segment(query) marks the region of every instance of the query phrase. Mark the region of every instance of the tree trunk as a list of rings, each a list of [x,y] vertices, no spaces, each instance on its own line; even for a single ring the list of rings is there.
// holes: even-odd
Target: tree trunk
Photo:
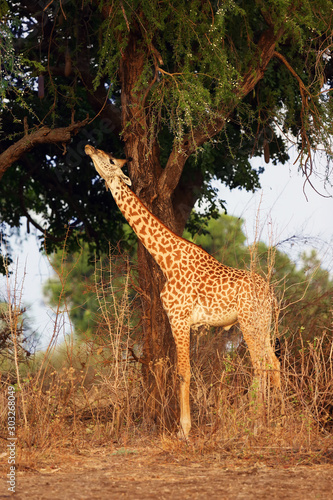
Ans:
[[[178,421],[178,405],[175,388],[176,382],[176,351],[168,318],[161,303],[160,294],[165,283],[164,275],[159,267],[142,244],[138,241],[138,270],[142,301],[142,318],[144,341],[144,361],[143,370],[146,387],[148,416],[159,426],[170,428]],[[149,126],[145,113],[142,93],[137,93],[135,89],[138,81],[142,74],[146,56],[138,47],[139,43],[134,34],[130,39],[122,60],[120,75],[122,84],[122,123],[126,157],[131,159],[128,165],[132,182],[132,189],[149,210],[156,216],[168,227],[181,234],[184,228],[187,216],[179,225],[179,218],[175,216],[170,197],[162,199],[158,191],[158,180],[162,172],[159,159],[160,153],[157,141],[148,145],[147,132]]]
[[[200,146],[220,132],[224,127],[229,114],[241,99],[251,91],[262,77],[270,60],[274,56],[275,45],[283,33],[282,27],[276,33],[271,26],[263,33],[258,42],[258,58],[254,59],[243,79],[235,99],[227,103],[213,123],[207,122],[185,136],[181,146],[173,149],[164,170],[160,164],[160,153],[157,139],[152,140],[148,133],[153,134],[145,108],[145,100],[154,79],[146,82],[148,58],[147,50],[153,50],[143,44],[139,29],[132,25],[127,45],[123,53],[120,67],[122,118],[122,131],[125,148],[126,157],[132,159],[129,165],[130,175],[135,193],[152,213],[178,235],[182,234],[188,217],[196,201],[193,186],[200,187],[203,180],[201,175],[196,179],[191,179],[187,182],[185,191],[182,187],[182,173],[187,158]],[[174,396],[175,378],[175,347],[169,322],[160,300],[160,295],[165,281],[161,270],[146,250],[139,243],[138,250],[139,280],[142,293],[142,308],[146,364],[144,369],[149,406],[151,413],[157,423],[169,425],[174,419],[177,407]],[[143,77],[146,83],[144,88]]]
[[[142,292],[142,320],[144,336],[144,356],[147,363],[143,365],[143,372],[147,396],[146,400],[147,404],[148,416],[157,426],[171,430],[178,419],[178,401],[176,395],[176,352],[169,321],[161,302],[160,297],[165,281],[164,277],[159,267],[140,242],[138,250],[139,281]]]

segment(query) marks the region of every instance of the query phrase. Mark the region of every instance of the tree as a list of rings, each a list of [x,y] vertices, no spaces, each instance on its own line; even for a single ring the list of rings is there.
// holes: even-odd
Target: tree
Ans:
[[[47,300],[52,307],[62,306],[66,304],[76,337],[81,338],[87,338],[99,335],[99,324],[101,320],[101,307],[99,299],[104,292],[109,307],[111,317],[115,309],[114,300],[121,302],[125,282],[130,282],[128,297],[132,304],[135,298],[136,268],[133,260],[129,266],[129,258],[134,257],[133,250],[122,254],[114,248],[107,254],[101,254],[95,262],[89,262],[89,248],[86,242],[79,251],[68,254],[63,249],[53,253],[50,260],[55,273],[52,277],[47,280],[44,286],[43,291]],[[125,276],[131,272],[130,280]],[[132,311],[132,318],[135,316]],[[126,230],[130,230],[129,225]]]
[[[12,371],[16,363],[28,362],[27,361],[29,357],[35,349],[37,342],[37,338],[34,332],[32,332],[26,317],[26,310],[8,302],[0,302],[0,366],[3,373]]]
[[[290,330],[297,329],[301,331],[303,339],[312,342],[316,337],[320,338],[325,333],[331,330],[332,316],[333,281],[328,271],[323,268],[315,250],[308,253],[302,253],[301,258],[301,268],[298,274],[303,277],[301,285],[297,287],[289,285],[290,289],[285,291],[289,295],[290,309]]]
[[[68,250],[76,248],[78,237],[89,241],[91,248],[104,249],[108,240],[121,239],[121,218],[82,152],[85,143],[91,141],[101,149],[112,150],[116,157],[122,150],[130,161],[128,167],[134,191],[153,213],[178,234],[182,234],[195,202],[207,199],[212,213],[218,209],[216,195],[209,182],[216,177],[232,187],[256,188],[259,172],[252,169],[248,158],[264,152],[266,160],[283,161],[287,159],[285,136],[290,133],[296,138],[303,169],[308,180],[313,168],[311,150],[319,144],[328,147],[333,102],[328,94],[332,81],[332,0],[303,2],[269,0],[233,1],[177,0],[173,2],[138,0],[111,2],[85,1],[78,7],[77,2],[33,2],[24,0],[18,4],[1,2],[2,30],[12,34],[8,44],[19,64],[5,67],[7,74],[2,80],[2,127],[6,134],[1,143],[0,171],[6,171],[2,179],[1,202],[2,221],[12,227],[19,226],[21,215],[45,232],[48,250],[53,250],[64,238],[64,225],[69,225]],[[153,370],[154,360],[175,355],[169,324],[158,297],[165,281],[158,267],[143,247],[138,245],[139,284],[144,292],[142,305],[147,357]],[[64,128],[67,135],[60,137],[58,146],[46,139]],[[77,133],[65,156],[68,134]],[[35,214],[42,215],[46,228],[39,223]],[[36,142],[32,140],[41,130],[43,138]],[[191,217],[192,230],[197,218]]]
[[[231,267],[244,268],[249,260],[248,248],[245,245],[246,237],[242,230],[243,220],[226,214],[222,214],[217,219],[211,218],[204,229],[203,234],[197,234],[193,239],[187,230],[184,235],[185,238],[193,241],[204,249],[222,263]]]

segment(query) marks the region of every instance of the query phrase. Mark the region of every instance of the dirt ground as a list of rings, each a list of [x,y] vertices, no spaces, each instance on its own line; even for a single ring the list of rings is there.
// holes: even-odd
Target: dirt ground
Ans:
[[[284,463],[280,456],[278,465],[276,465],[277,456],[264,459],[259,456],[233,458],[216,453],[212,453],[207,457],[183,454],[179,455],[174,451],[166,451],[158,447],[128,448],[124,447],[112,450],[102,447],[91,450],[82,450],[72,454],[55,455],[31,468],[21,462],[16,473],[16,499],[40,500],[45,499],[73,500],[96,499],[174,499],[240,499],[253,500],[268,499],[291,500],[323,499],[327,500],[333,498],[333,464],[330,458],[325,463],[314,465],[298,465],[305,461],[290,457]],[[0,485],[0,499],[11,497],[6,480],[6,466],[1,468]]]

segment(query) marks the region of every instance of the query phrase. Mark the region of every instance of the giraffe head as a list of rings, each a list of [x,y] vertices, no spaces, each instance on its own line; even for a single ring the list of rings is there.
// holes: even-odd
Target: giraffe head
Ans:
[[[95,148],[88,143],[85,147],[85,153],[90,156],[92,160],[97,171],[100,175],[107,183],[116,177],[119,177],[122,181],[128,185],[131,185],[131,180],[121,170],[125,164],[127,160],[116,159],[109,154],[101,150]]]

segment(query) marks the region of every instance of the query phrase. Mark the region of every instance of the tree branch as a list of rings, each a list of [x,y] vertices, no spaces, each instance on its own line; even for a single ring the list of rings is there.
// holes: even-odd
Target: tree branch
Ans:
[[[9,167],[22,156],[39,144],[54,143],[66,143],[70,141],[71,137],[75,134],[88,123],[89,119],[87,117],[84,121],[71,124],[67,127],[52,129],[46,126],[43,127],[25,136],[8,148],[0,155],[0,180]]]
[[[312,97],[310,92],[300,77],[295,71],[283,55],[276,51],[274,51],[274,56],[279,59],[298,82],[302,103],[300,115],[301,124],[300,135],[302,142],[302,147],[296,161],[302,154],[305,149],[308,153],[304,162],[301,161],[301,167],[306,179],[304,183],[303,189],[306,199],[307,199],[304,189],[306,183],[308,182],[315,192],[326,198],[326,196],[319,193],[310,180],[313,169],[312,150],[311,142],[306,127],[306,117]],[[316,128],[316,121],[321,122],[319,114],[315,108],[310,112],[313,118],[314,128]],[[316,116],[318,120],[315,120]]]
[[[161,198],[166,198],[171,196],[177,186],[187,159],[196,149],[222,131],[231,113],[237,105],[238,102],[254,89],[256,85],[263,76],[270,61],[275,54],[275,47],[277,42],[282,36],[284,28],[282,27],[274,33],[274,29],[271,25],[261,36],[257,45],[257,53],[255,59],[249,67],[243,77],[237,93],[234,99],[229,103],[224,104],[224,106],[219,112],[220,116],[213,121],[208,119],[186,135],[181,144],[174,147],[169,157],[167,164],[160,177],[158,187]]]
[[[302,91],[309,94],[309,93],[302,80],[289,63],[284,56],[280,53],[276,51],[274,51],[273,55],[277,58],[281,60],[286,67],[290,72],[297,80],[299,84],[301,91],[302,93]]]
[[[41,234],[44,234],[44,237],[49,239],[53,241],[54,242],[59,242],[64,240],[63,236],[59,237],[55,237],[52,235],[44,228],[33,219],[26,208],[24,200],[23,187],[22,183],[20,183],[19,189],[20,205],[22,209],[23,213],[27,220],[27,224],[31,223],[33,226],[41,232]],[[29,233],[29,228],[27,232]]]

